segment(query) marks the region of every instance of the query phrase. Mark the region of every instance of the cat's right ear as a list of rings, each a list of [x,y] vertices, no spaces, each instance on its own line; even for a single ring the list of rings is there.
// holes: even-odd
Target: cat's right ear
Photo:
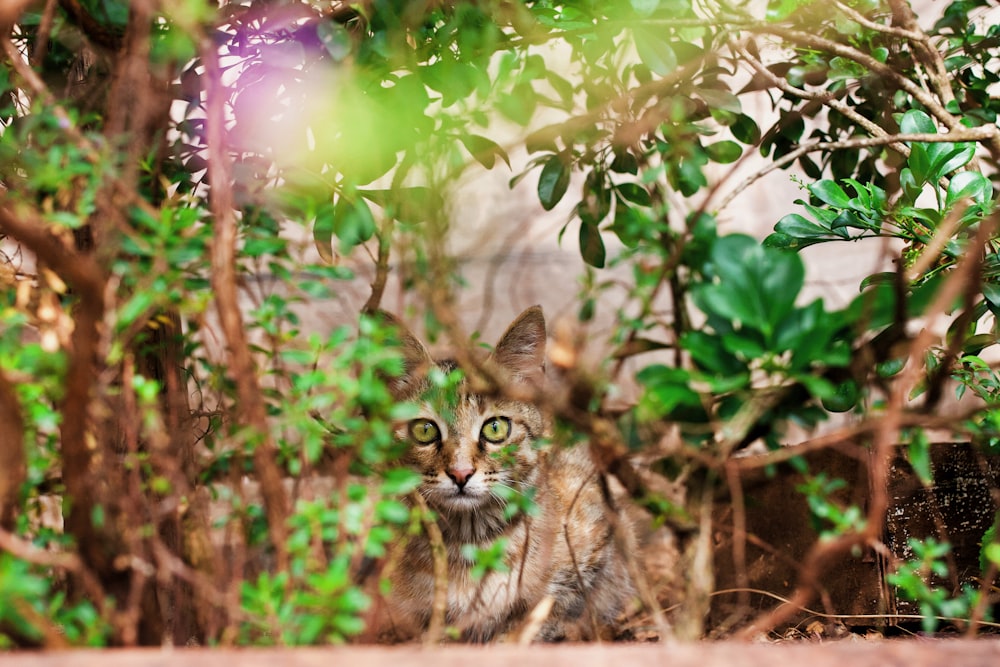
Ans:
[[[415,387],[419,384],[419,380],[433,363],[432,358],[422,343],[408,328],[402,321],[392,314],[382,310],[376,310],[371,314],[374,318],[394,329],[403,359],[404,366],[403,373],[397,377],[386,377],[385,381],[390,391],[397,400],[405,400],[413,397]]]

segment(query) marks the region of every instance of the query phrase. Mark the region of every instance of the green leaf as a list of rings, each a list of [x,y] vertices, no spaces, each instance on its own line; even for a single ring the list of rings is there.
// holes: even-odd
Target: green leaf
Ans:
[[[475,89],[477,74],[474,67],[470,64],[457,61],[453,58],[443,58],[430,65],[421,68],[422,80],[431,89],[442,94],[441,105],[446,108],[459,100],[468,98]]]
[[[822,241],[829,240],[832,233],[831,229],[818,223],[811,221],[799,214],[793,214],[785,215],[775,226],[775,231],[793,238],[813,240],[817,242]]]
[[[804,3],[803,0],[769,0],[766,12],[766,20],[770,22],[779,22],[784,20],[797,10]]]
[[[392,468],[385,472],[381,489],[381,493],[387,495],[404,495],[418,488],[422,480],[421,474],[409,468]]]
[[[720,335],[716,332],[700,331],[690,331],[683,334],[680,342],[683,349],[689,353],[692,359],[700,369],[707,371],[721,377],[740,377],[746,374],[746,365],[726,350],[723,340],[724,335]]]
[[[623,183],[615,186],[622,197],[631,202],[640,206],[650,206],[652,202],[649,192],[641,186],[635,183]]]
[[[1000,566],[1000,537],[998,537],[998,516],[995,516],[992,524],[984,534],[981,541],[980,566],[982,572],[986,572],[989,568],[990,564]]]
[[[395,219],[405,223],[416,224],[428,220],[438,212],[442,205],[440,193],[430,188],[423,186],[415,186],[395,189],[366,189],[357,191],[359,195],[379,206]]]
[[[644,368],[637,374],[636,379],[645,388],[637,406],[637,416],[640,421],[650,421],[679,414],[703,413],[701,397],[690,386],[690,373],[685,369],[670,367],[660,364],[654,364]]]
[[[505,150],[495,142],[483,136],[471,134],[460,135],[460,140],[472,156],[487,169],[492,169],[498,156],[510,167],[510,160]]]
[[[826,238],[819,238],[811,239],[797,238],[780,232],[776,232],[767,236],[762,243],[766,247],[792,251],[796,251],[817,244],[831,240]]]
[[[605,267],[606,251],[603,239],[599,230],[596,225],[582,223],[580,227],[579,240],[581,254],[583,258],[588,264],[597,268]]]
[[[630,4],[635,12],[640,16],[649,16],[653,14],[660,5],[660,0],[630,0]]]
[[[517,86],[508,94],[500,95],[497,100],[497,108],[508,119],[521,126],[525,126],[529,124],[537,106],[538,97],[530,83],[524,83]]]
[[[376,516],[380,519],[389,523],[402,524],[408,521],[410,516],[410,512],[408,507],[400,501],[391,499],[384,499],[377,502],[375,506]]]
[[[956,144],[946,143],[934,143],[927,146],[927,152],[930,159],[930,171],[928,180],[936,181],[969,163],[975,155],[975,144],[969,143]]]
[[[616,173],[626,173],[634,175],[638,173],[638,159],[630,152],[626,150],[616,150],[614,158],[609,168]]]
[[[573,106],[574,90],[573,84],[561,76],[550,70],[546,70],[545,76],[547,81],[559,96],[563,106],[566,110],[571,110]]]
[[[992,281],[982,283],[982,292],[987,306],[994,317],[1000,318],[1000,285]]]
[[[840,185],[830,179],[825,179],[809,185],[808,190],[821,201],[836,208],[849,208],[851,203],[849,198]]]
[[[946,198],[946,206],[951,207],[959,200],[968,198],[977,203],[984,204],[990,201],[993,196],[993,187],[989,179],[979,172],[973,171],[964,171],[955,175],[949,183]]]
[[[610,211],[613,195],[606,173],[598,169],[594,169],[588,174],[583,187],[583,197],[577,209],[577,213],[583,222],[588,224],[597,225],[606,218]]]
[[[663,37],[667,32],[659,33],[643,28],[636,28],[633,32],[633,38],[638,56],[642,62],[653,72],[661,76],[665,76],[677,69],[677,59],[675,53]]]
[[[334,232],[340,241],[340,251],[345,254],[355,247],[367,241],[373,236],[376,229],[376,225],[370,209],[366,201],[360,197],[352,200],[342,196],[334,208]]]
[[[855,407],[860,397],[860,392],[856,383],[852,380],[847,380],[836,387],[833,394],[829,395],[822,399],[822,404],[825,409],[832,412],[847,412]]]
[[[570,171],[560,155],[552,155],[544,164],[539,179],[537,189],[540,202],[545,210],[550,210],[555,207],[565,194],[569,185]]]
[[[758,125],[754,119],[748,115],[744,114],[739,114],[734,122],[730,127],[731,132],[736,139],[744,144],[755,145],[761,140],[761,132]]]
[[[872,285],[878,285],[882,284],[887,285],[894,285],[898,279],[897,273],[891,272],[880,272],[878,273],[870,274],[862,280],[859,289],[862,292]]]
[[[804,266],[798,254],[763,246],[751,237],[737,234],[719,238],[712,249],[710,271],[715,274],[715,281],[697,286],[692,292],[696,305],[709,316],[736,323],[737,327],[751,328],[763,335],[767,345],[775,344],[775,333],[782,321],[791,312],[804,281]]]
[[[738,97],[728,90],[716,88],[698,88],[695,92],[711,109],[725,111],[735,116],[742,113],[742,107]]]
[[[937,126],[927,113],[920,110],[912,109],[904,114],[899,123],[901,133],[906,134],[937,134]]]
[[[726,140],[705,146],[706,152],[711,160],[722,164],[726,164],[734,162],[740,158],[742,154],[742,148],[735,142]]]
[[[918,429],[913,434],[907,448],[909,461],[915,472],[923,485],[930,486],[933,482],[933,474],[931,466],[930,447],[930,441],[926,434],[922,429]]]

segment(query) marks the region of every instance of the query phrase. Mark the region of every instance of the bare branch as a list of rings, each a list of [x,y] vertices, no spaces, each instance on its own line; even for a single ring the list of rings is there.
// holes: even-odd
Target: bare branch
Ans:
[[[216,232],[211,249],[211,279],[221,326],[226,339],[231,373],[237,388],[238,411],[243,422],[252,428],[259,439],[254,450],[253,458],[260,481],[272,544],[275,550],[278,567],[283,570],[289,565],[286,544],[287,529],[285,524],[289,511],[288,499],[282,484],[276,449],[269,429],[266,411],[242,319],[237,288],[236,257],[237,232],[232,189],[231,159],[225,148],[225,126],[224,93],[216,46],[209,38],[202,45],[202,58],[206,68],[208,171],[211,186],[209,198]]]
[[[760,60],[752,56],[746,48],[731,41],[731,47],[743,56],[759,75],[769,80],[772,85],[787,93],[806,99],[817,101],[837,111],[850,119],[876,137],[888,136],[888,132],[883,128],[857,112],[853,107],[842,102],[831,92],[815,93],[792,86],[784,79],[777,76],[765,67]],[[893,143],[889,146],[905,156],[909,156],[909,148],[901,143]]]
[[[0,528],[11,529],[15,520],[19,490],[25,479],[26,473],[26,459],[24,445],[24,425],[20,403],[15,389],[2,368],[0,368]]]
[[[952,131],[939,134],[918,133],[889,135],[873,137],[863,137],[838,141],[815,141],[803,144],[761,169],[744,180],[719,203],[715,210],[724,210],[734,198],[752,184],[764,176],[793,162],[803,155],[816,151],[829,151],[850,148],[860,148],[889,145],[899,142],[954,142],[995,141],[1000,137],[1000,130],[994,125],[987,125],[970,129],[962,126]]]
[[[448,555],[440,528],[434,519],[431,511],[424,498],[420,493],[416,491],[410,494],[411,499],[419,509],[421,513],[421,521],[429,541],[433,560],[434,590],[431,606],[430,621],[423,642],[425,646],[432,646],[438,644],[444,636],[445,624],[448,599]]]

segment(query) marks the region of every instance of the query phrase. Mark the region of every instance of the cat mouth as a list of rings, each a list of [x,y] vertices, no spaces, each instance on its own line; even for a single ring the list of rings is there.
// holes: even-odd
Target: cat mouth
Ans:
[[[467,488],[454,488],[435,495],[439,503],[454,509],[474,509],[482,505],[483,501],[483,494],[474,490]]]

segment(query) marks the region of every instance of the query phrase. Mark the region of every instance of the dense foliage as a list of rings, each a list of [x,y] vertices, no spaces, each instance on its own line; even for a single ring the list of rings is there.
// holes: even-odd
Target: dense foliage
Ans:
[[[871,488],[885,488],[887,462],[900,443],[921,481],[931,482],[929,426],[993,455],[1000,446],[1000,381],[989,361],[1000,310],[1000,256],[996,242],[1000,27],[989,21],[987,0],[955,0],[931,25],[900,0],[773,0],[758,12],[724,2],[665,0],[534,2],[243,2],[62,0],[0,8],[0,184],[3,294],[0,315],[0,633],[6,645],[340,642],[363,634],[400,539],[430,522],[419,504],[405,502],[418,480],[391,463],[399,453],[390,426],[411,408],[393,403],[383,381],[401,369],[392,334],[373,317],[390,279],[417,297],[428,329],[461,349],[468,338],[452,305],[463,278],[448,245],[455,182],[470,169],[517,169],[512,184],[531,176],[542,210],[572,205],[563,234],[576,236],[586,268],[578,316],[582,326],[610,308],[616,321],[608,361],[595,369],[575,365],[571,348],[554,361],[562,387],[545,398],[558,423],[556,440],[589,439],[596,459],[656,521],[677,529],[689,578],[675,626],[681,635],[701,637],[711,586],[708,501],[723,490],[736,494],[730,464],[755,442],[766,445],[754,464],[783,474],[788,424],[812,428],[835,413],[849,413],[848,437],[872,451]],[[805,470],[804,492],[823,536],[810,554],[796,601],[807,603],[820,567],[861,548],[879,549],[887,500],[877,490],[865,508],[840,504],[822,470]],[[894,575],[894,586],[919,604],[931,630],[936,616],[982,621],[1000,561],[995,528],[983,537],[979,588],[946,592],[929,575],[946,576],[947,546],[928,539]],[[803,302],[802,247],[889,238],[900,257],[895,271],[868,276],[846,308]],[[763,242],[716,228],[734,196],[776,168],[795,174],[803,191]],[[344,291],[359,270],[373,285],[357,321],[330,332],[303,331],[301,312]],[[606,410],[603,399],[638,366],[639,399],[623,413]],[[942,397],[954,391],[978,396],[976,407],[955,420],[936,416]],[[747,628],[770,629],[795,611],[786,605]],[[625,287],[601,276],[617,266],[632,278]],[[657,491],[665,480],[683,492],[674,498]],[[665,603],[644,590],[646,607]]]

